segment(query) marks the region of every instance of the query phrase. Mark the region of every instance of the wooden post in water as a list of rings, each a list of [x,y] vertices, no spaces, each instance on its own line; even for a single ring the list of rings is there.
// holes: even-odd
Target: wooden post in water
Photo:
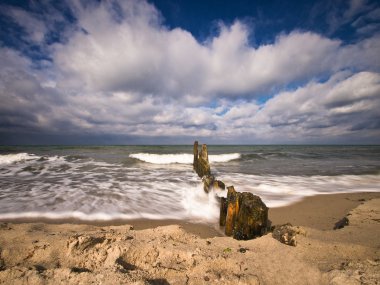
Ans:
[[[220,198],[220,217],[219,222],[220,226],[225,226],[225,234],[239,240],[241,239],[245,240],[254,238],[265,234],[268,227],[268,209],[259,197],[248,192],[237,192],[232,185],[226,188],[228,189],[227,198]],[[207,194],[212,189],[219,191],[223,191],[225,188],[225,184],[221,181],[216,179],[211,173],[208,157],[207,145],[203,144],[200,152],[198,149],[198,141],[195,141],[193,152],[194,154],[193,167],[195,171],[202,180],[204,186],[204,190]]]
[[[193,149],[194,154],[193,167],[196,172],[201,179],[205,176],[210,176],[211,172],[209,163],[208,158],[208,153],[206,144],[203,144],[200,152],[198,152],[198,143],[199,142],[195,141],[194,146],[194,151]]]
[[[193,163],[193,168],[197,173],[198,159],[198,141],[195,141],[194,143],[193,152],[194,156]]]

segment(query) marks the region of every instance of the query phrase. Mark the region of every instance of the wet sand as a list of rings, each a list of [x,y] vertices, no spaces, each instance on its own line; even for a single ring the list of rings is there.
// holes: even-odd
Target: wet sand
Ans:
[[[289,223],[299,226],[303,226],[323,230],[332,230],[337,222],[347,215],[348,212],[366,201],[375,198],[380,198],[380,192],[373,192],[371,193],[349,193],[320,195],[307,197],[296,203],[288,206],[276,208],[271,208],[269,211],[269,218],[274,225]]]

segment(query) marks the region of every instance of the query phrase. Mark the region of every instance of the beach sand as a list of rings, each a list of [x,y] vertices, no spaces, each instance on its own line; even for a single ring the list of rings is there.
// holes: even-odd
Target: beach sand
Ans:
[[[0,284],[380,284],[380,193],[355,193],[313,196],[287,207],[270,209],[269,217],[273,225],[288,223],[298,226],[297,246],[288,246],[273,238],[271,233],[257,239],[246,241],[239,241],[222,235],[222,231],[215,225],[200,225],[172,220],[168,221],[129,221],[127,226],[124,221],[116,221],[111,224],[98,222],[84,224],[69,220],[54,221],[38,220],[1,221],[0,226]],[[339,229],[333,230],[336,223],[347,215],[349,224]]]

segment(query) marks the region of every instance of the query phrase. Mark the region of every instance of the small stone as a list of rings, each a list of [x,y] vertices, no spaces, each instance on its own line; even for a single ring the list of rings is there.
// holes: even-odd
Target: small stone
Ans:
[[[204,280],[206,281],[210,281],[210,278],[208,276],[204,276]]]
[[[293,227],[290,223],[279,226],[275,227],[275,228],[272,234],[273,238],[274,238],[287,245],[293,246],[297,246],[297,242],[296,238],[297,234],[301,234],[306,236],[306,232],[302,229],[298,227]]]
[[[346,217],[343,218],[337,222],[335,224],[333,229],[335,230],[340,229],[341,229],[346,226],[349,225],[349,219]]]

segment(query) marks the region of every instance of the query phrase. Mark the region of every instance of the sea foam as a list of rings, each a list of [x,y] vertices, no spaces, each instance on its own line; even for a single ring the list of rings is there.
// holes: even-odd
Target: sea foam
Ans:
[[[146,162],[153,164],[192,164],[194,158],[193,154],[184,154],[186,153],[178,154],[162,154],[140,153],[136,153],[134,154],[130,154],[129,157],[137,159],[141,161]],[[238,159],[242,156],[238,153],[232,153],[230,154],[209,155],[209,159],[210,163],[217,163],[226,162]]]
[[[21,161],[37,159],[41,158],[40,157],[32,154],[24,153],[18,153],[16,154],[12,154],[0,155],[0,164],[9,164]]]

